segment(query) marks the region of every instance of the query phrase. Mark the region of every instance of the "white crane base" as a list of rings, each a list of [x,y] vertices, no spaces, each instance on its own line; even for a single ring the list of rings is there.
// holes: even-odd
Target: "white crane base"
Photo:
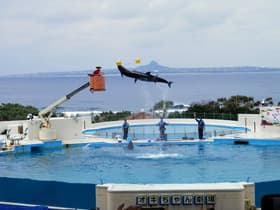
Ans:
[[[56,134],[56,130],[53,128],[41,128],[39,132],[39,139],[43,141],[56,140],[57,138]]]

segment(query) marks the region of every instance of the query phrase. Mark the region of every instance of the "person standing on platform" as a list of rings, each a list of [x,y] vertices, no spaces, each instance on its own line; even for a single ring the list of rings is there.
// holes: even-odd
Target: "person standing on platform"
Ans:
[[[159,126],[160,136],[160,140],[165,140],[166,142],[167,138],[167,134],[166,136],[165,131],[166,130],[165,126],[169,124],[167,123],[163,120],[163,119],[162,117],[160,121],[157,125]]]
[[[196,113],[194,113],[194,117],[198,124],[198,135],[200,140],[204,139],[203,138],[203,135],[205,127],[205,123],[202,118],[201,116],[199,119],[198,119],[196,115]]]
[[[123,139],[126,140],[127,140],[129,127],[129,124],[125,118],[124,121],[124,122],[122,126],[123,130]]]

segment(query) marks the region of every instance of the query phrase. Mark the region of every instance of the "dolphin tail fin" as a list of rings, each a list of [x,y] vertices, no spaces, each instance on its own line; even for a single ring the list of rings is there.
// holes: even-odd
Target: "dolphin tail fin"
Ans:
[[[168,87],[171,88],[171,84],[174,82],[170,81],[168,83]]]

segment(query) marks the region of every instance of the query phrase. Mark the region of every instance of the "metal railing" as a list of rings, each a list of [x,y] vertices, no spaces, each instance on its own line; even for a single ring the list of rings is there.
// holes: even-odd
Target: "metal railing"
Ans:
[[[166,128],[168,129],[164,132],[167,134],[168,139],[178,140],[181,139],[194,139],[198,138],[198,134],[196,126],[192,127],[193,128],[188,127],[182,128],[174,128],[171,127]],[[133,139],[160,139],[160,133],[158,129],[158,128],[151,129],[149,128],[144,127],[140,128],[133,128],[133,127],[129,129],[129,134],[127,135]],[[244,132],[244,130],[224,129],[220,128],[218,129],[210,128],[206,129],[204,133],[204,138],[209,138],[219,136],[223,136],[231,134],[236,134]],[[97,132],[93,135],[106,138],[115,138],[118,136],[122,138],[123,135],[121,127],[118,129]]]
[[[215,119],[226,120],[230,120],[237,121],[238,119],[238,114],[228,113],[208,113],[204,112],[202,113],[196,113],[197,116],[200,116],[205,119]],[[169,113],[167,117],[168,118],[194,118],[194,114],[195,113],[191,112],[175,113],[177,112],[173,113]]]

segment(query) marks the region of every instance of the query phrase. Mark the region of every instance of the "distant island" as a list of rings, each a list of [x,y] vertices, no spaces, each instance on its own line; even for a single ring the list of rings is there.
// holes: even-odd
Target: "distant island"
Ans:
[[[151,61],[149,64],[145,65],[136,66],[136,63],[133,67],[125,66],[129,69],[145,72],[150,72],[158,74],[172,73],[176,74],[181,73],[224,73],[250,73],[280,72],[280,68],[259,67],[253,66],[230,67],[196,67],[190,68],[186,67],[178,68],[165,66],[160,64],[155,61]],[[78,77],[86,75],[95,69],[90,70],[65,71],[57,72],[45,72],[31,73],[3,76],[6,77],[12,76],[21,77]],[[103,68],[104,73],[108,75],[116,75],[120,72],[116,70],[118,68],[110,69]]]

